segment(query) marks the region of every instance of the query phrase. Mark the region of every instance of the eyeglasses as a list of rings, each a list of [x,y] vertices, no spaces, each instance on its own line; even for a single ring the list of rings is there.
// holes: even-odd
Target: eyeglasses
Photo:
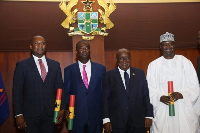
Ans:
[[[38,46],[39,44],[46,45],[46,42],[38,41],[37,41],[33,43],[34,45]]]
[[[119,61],[127,60],[128,62],[130,59],[130,57],[119,57]]]

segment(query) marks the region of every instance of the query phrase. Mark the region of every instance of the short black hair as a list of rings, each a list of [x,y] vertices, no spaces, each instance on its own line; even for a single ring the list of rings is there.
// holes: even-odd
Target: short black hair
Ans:
[[[78,50],[78,46],[80,43],[84,43],[89,45],[90,46],[89,42],[85,40],[83,40],[79,41],[76,45],[76,50]]]
[[[120,51],[124,50],[128,52],[131,57],[130,51],[129,50],[125,48],[122,48],[120,49],[116,52],[116,60],[118,58]]]
[[[44,37],[40,35],[35,35],[37,36],[33,36],[31,39],[30,44],[32,44],[35,37],[40,37],[44,38]],[[45,39],[45,41],[46,41],[46,40]]]

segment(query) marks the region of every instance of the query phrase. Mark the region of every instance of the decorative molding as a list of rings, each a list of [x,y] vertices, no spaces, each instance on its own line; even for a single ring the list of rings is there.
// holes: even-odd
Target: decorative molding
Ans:
[[[168,3],[183,2],[200,2],[200,0],[114,0],[115,3]],[[62,0],[1,0],[4,1],[27,1],[32,2],[30,1],[39,2],[59,2]],[[109,4],[109,0],[105,0],[108,2]],[[65,0],[68,1],[70,0]]]

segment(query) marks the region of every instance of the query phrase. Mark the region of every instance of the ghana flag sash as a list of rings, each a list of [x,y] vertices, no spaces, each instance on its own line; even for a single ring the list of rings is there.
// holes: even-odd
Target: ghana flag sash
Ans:
[[[174,100],[172,100],[171,102],[170,100],[169,107],[169,116],[175,116],[174,102]],[[175,92],[173,90],[173,81],[168,81],[168,96],[170,96],[171,98],[170,94],[171,96],[171,93]]]
[[[75,95],[70,95],[69,109],[69,113],[70,113],[69,117],[68,126],[68,130],[72,130],[73,129],[73,125],[74,113],[75,97]]]
[[[1,72],[0,75],[0,127],[2,125],[9,115],[10,111],[9,113],[9,106],[8,101],[7,94],[5,90],[5,89],[1,75]]]
[[[56,119],[59,113],[61,104],[62,93],[62,89],[58,88],[57,91],[56,99],[55,104],[54,114],[53,121],[55,123],[59,121],[57,120]]]

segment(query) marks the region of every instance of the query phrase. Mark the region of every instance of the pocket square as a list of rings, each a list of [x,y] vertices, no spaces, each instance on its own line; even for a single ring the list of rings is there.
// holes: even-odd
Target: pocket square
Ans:
[[[135,75],[133,72],[132,75]]]

